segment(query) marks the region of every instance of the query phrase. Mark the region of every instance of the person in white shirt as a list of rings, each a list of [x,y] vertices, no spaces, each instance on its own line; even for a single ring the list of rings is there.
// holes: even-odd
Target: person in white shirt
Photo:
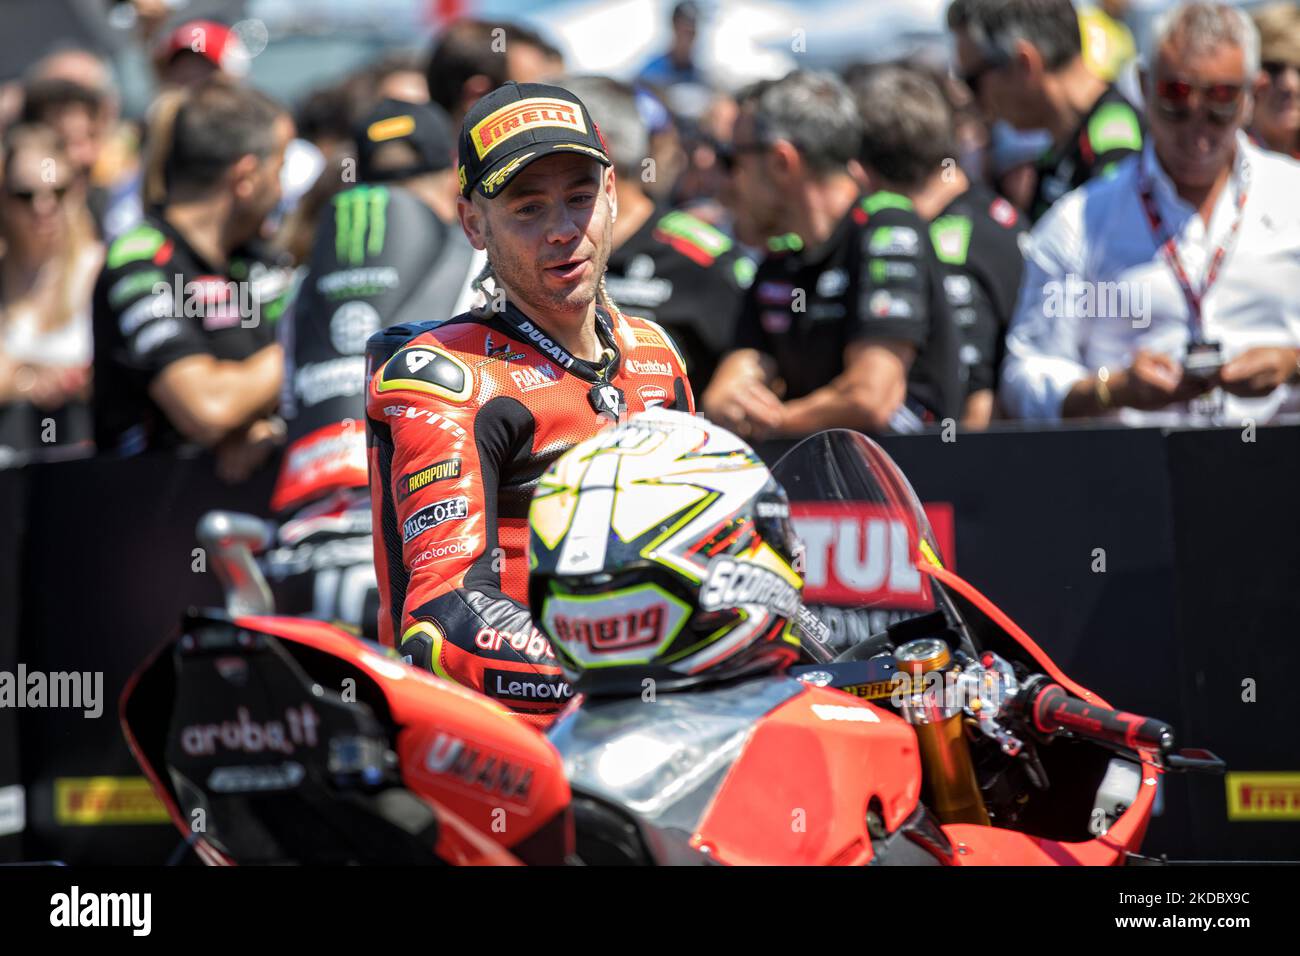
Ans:
[[[1240,130],[1251,109],[1250,91],[1259,67],[1259,38],[1253,23],[1238,10],[1219,4],[1191,3],[1170,11],[1155,31],[1143,72],[1150,136],[1142,153],[1123,162],[1111,177],[1095,180],[1062,198],[1036,226],[1027,244],[1025,276],[1007,342],[1000,399],[1011,417],[1048,421],[1080,417],[1110,417],[1130,425],[1262,423],[1300,412],[1300,163],[1254,147]]]
[[[64,448],[89,440],[89,399],[92,354],[91,293],[104,253],[94,234],[93,223],[71,161],[56,132],[48,126],[21,123],[6,130],[0,148],[0,468],[13,451],[28,452],[44,449],[55,441]],[[57,421],[57,429],[46,428],[48,421]]]

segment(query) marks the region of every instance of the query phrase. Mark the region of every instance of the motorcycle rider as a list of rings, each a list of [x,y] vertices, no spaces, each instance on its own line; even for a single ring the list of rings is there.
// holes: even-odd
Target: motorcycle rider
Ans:
[[[458,215],[471,245],[488,253],[481,286],[492,291],[484,307],[436,324],[398,326],[373,336],[368,349],[377,359],[367,398],[376,571],[380,584],[380,637],[416,664],[491,696],[536,723],[545,723],[572,692],[563,679],[550,645],[533,623],[527,604],[527,513],[533,487],[548,465],[569,447],[628,415],[656,405],[694,412],[694,401],[678,350],[666,332],[652,321],[622,315],[603,287],[617,205],[612,163],[602,137],[579,98],[554,85],[505,83],[469,110],[460,131]]]
[[[373,637],[377,608],[364,430],[365,346],[369,336],[380,329],[425,317],[455,315],[475,301],[471,281],[486,260],[471,247],[455,219],[457,190],[451,124],[439,106],[382,100],[355,129],[358,183],[334,196],[320,221],[303,282],[279,333],[288,359],[281,415],[287,420],[288,442],[270,506],[282,521],[277,545],[262,561],[282,610],[333,619]]]

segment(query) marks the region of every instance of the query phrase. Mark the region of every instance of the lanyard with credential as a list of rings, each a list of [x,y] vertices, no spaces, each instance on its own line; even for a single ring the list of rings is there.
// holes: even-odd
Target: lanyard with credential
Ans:
[[[595,310],[595,320],[598,336],[605,347],[602,359],[599,363],[586,362],[575,357],[534,323],[508,306],[500,316],[524,338],[529,340],[540,350],[549,355],[566,370],[573,370],[576,364],[588,370],[595,380],[588,393],[588,400],[596,413],[617,421],[626,408],[626,401],[622,390],[610,382],[621,361],[610,316],[598,305]]]
[[[1166,235],[1163,219],[1156,204],[1151,179],[1145,175],[1140,178],[1139,193],[1152,233],[1181,288],[1189,309],[1192,343],[1203,342],[1202,304],[1211,287],[1216,280],[1222,263],[1235,243],[1244,218],[1244,209],[1247,197],[1248,169],[1243,165],[1236,204],[1235,219],[1227,237],[1214,251],[1200,290],[1194,289],[1176,248],[1176,237],[1172,234]]]

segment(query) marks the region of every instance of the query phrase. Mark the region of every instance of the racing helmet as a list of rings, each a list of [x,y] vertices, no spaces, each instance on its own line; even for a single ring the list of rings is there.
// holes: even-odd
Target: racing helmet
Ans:
[[[802,611],[802,579],[795,569],[801,547],[792,527],[787,495],[752,449],[736,435],[699,417],[654,407],[579,444],[560,456],[540,479],[530,507],[530,606],[538,625],[550,639],[564,673],[578,691],[591,695],[641,695],[649,678],[656,689],[673,690],[784,668],[800,657],[800,641],[793,627]]]

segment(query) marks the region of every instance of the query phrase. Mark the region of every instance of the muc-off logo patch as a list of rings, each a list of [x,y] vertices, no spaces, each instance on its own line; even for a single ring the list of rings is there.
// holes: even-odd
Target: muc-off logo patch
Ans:
[[[403,523],[403,541],[406,543],[434,528],[451,521],[462,520],[468,516],[468,499],[464,495],[455,498],[445,499],[431,504],[414,513]]]
[[[399,480],[397,488],[398,501],[403,501],[416,492],[429,485],[441,481],[460,477],[462,463],[460,458],[451,458],[434,463],[402,476]]]

